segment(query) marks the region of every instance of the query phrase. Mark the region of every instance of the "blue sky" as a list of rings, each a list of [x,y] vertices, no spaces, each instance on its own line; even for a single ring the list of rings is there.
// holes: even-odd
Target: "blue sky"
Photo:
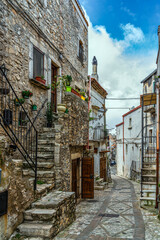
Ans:
[[[120,28],[120,24],[124,25],[128,23],[132,24],[136,27],[140,27],[147,38],[145,42],[144,42],[138,46],[134,46],[134,49],[141,51],[145,51],[151,47],[150,44],[152,44],[152,49],[157,47],[157,27],[160,22],[160,4],[159,0],[99,0],[80,0],[80,2],[84,7],[87,13],[88,14],[93,25],[103,25],[106,27],[107,31],[111,36],[113,38],[119,39],[123,39],[123,33]],[[128,50],[131,51],[131,49]]]
[[[160,1],[156,0],[79,0],[86,12],[86,16],[89,22],[88,37],[89,35],[89,75],[92,71],[92,67],[91,63],[94,55],[97,57],[98,63],[98,71],[100,83],[108,92],[108,97],[139,97],[142,92],[142,86],[141,81],[156,68],[156,58],[158,50],[158,38],[157,33],[158,25],[160,25]],[[126,110],[108,110],[107,119],[108,129],[113,127],[122,120],[122,115],[128,111]],[[141,102],[137,101],[125,101],[106,101],[106,107],[127,107],[128,109],[134,106],[138,106]]]

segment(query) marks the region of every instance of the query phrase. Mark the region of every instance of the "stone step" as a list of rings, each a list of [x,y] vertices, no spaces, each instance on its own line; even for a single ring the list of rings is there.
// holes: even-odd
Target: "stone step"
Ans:
[[[156,182],[143,182],[142,180],[142,184],[145,185],[156,185]]]
[[[142,175],[142,177],[146,177],[151,178],[149,177],[153,178],[156,178],[156,175],[152,174],[154,175]]]
[[[53,173],[55,172],[49,171],[37,171],[37,177],[40,178],[53,178],[55,174]],[[34,172],[29,169],[30,170],[26,169],[28,170],[23,170],[23,176],[27,176],[34,177],[35,176]]]
[[[38,153],[41,152],[48,152],[51,153],[49,152],[54,153],[54,150],[55,146],[42,145],[38,145],[37,150],[38,148]]]
[[[64,203],[64,201],[65,201],[71,197],[75,198],[73,197],[75,196],[73,192],[63,192],[55,190],[55,191],[52,192],[47,195],[41,199],[33,203],[32,202],[32,207],[38,209],[36,208],[41,209],[55,209],[60,206],[60,205]]]
[[[36,195],[37,197],[41,197],[47,194],[48,193],[54,188],[55,184],[54,183],[52,184],[46,184],[41,181],[40,183],[42,184],[38,184],[38,183],[37,181],[37,186]],[[34,184],[34,181],[33,182]]]
[[[155,201],[155,198],[151,197],[140,197],[141,202],[142,200],[147,201]]]
[[[94,186],[94,190],[98,190],[101,191],[105,189],[105,186]]]
[[[148,190],[143,190],[144,193],[156,193],[156,190],[152,189],[146,189]]]
[[[52,139],[51,141],[49,138],[49,141],[46,137],[45,139],[39,139],[38,142],[39,147],[41,145],[53,146],[55,144],[55,140]]]
[[[35,224],[31,223],[21,223],[23,224],[19,225],[17,229],[18,229],[21,235],[24,235],[30,237],[44,237],[44,238],[46,237],[51,238],[53,235],[55,231],[55,229],[52,224],[48,224],[40,223],[42,224],[38,223],[40,224],[33,223]]]
[[[29,221],[51,221],[51,219],[53,224],[53,219],[56,215],[56,210],[54,209],[31,209],[26,211],[25,210],[24,216],[24,220]]]
[[[39,169],[43,168],[41,169],[52,169],[50,168],[54,167],[53,159],[51,162],[45,161],[45,163],[43,159],[43,162],[39,162],[38,160],[37,164],[37,168]],[[29,168],[29,166],[27,162],[23,162],[23,167],[25,168]]]
[[[55,129],[54,127],[49,128],[47,127],[43,127],[40,131],[40,133],[48,132],[49,134],[50,132],[54,133]]]

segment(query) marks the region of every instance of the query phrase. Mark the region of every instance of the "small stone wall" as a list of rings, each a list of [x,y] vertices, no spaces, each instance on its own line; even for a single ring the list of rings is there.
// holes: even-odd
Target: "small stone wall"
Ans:
[[[88,108],[88,104],[80,98],[72,93],[68,92],[65,95],[63,102],[66,104],[68,110],[68,114],[59,114],[59,118],[58,121],[55,125],[56,132],[55,137],[55,164],[56,184],[56,188],[60,187],[66,190],[70,190],[71,184],[71,171],[72,173],[71,167],[73,157],[78,158],[82,158],[84,153],[84,147],[86,147],[88,139],[89,121]]]

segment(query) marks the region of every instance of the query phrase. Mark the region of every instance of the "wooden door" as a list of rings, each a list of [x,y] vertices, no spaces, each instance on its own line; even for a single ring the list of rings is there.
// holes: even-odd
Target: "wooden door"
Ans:
[[[76,193],[75,194],[76,198],[79,198],[80,196],[80,159],[74,159],[76,160],[72,160],[72,191]]]
[[[51,82],[54,87],[55,88],[51,90],[51,105],[54,106],[53,109],[54,112],[58,111],[57,110],[57,88],[55,87],[57,82],[57,69],[52,63],[51,71],[52,75],[51,73]]]
[[[102,157],[101,159],[100,157],[100,178],[103,178],[105,182],[106,180],[106,157]]]
[[[94,158],[83,158],[82,161],[82,198],[94,198]]]

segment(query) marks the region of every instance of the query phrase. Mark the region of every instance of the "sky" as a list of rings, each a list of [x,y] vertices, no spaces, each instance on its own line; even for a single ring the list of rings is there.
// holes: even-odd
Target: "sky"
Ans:
[[[157,33],[158,25],[160,25],[160,4],[159,0],[83,0],[79,0],[86,14],[89,24],[88,34],[89,40],[89,74],[92,74],[92,62],[93,56],[96,56],[98,61],[98,71],[100,84],[108,91],[108,98],[133,97],[139,97],[142,92],[142,85],[140,82],[156,68],[156,60],[158,49],[158,38]],[[138,100],[116,101],[106,100],[106,108],[109,108],[106,115],[107,121],[107,128],[111,129],[116,127],[114,126],[122,121],[122,115],[128,111],[129,108],[138,106],[141,102]],[[111,110],[112,107],[116,108],[123,107],[128,109],[121,109]]]

